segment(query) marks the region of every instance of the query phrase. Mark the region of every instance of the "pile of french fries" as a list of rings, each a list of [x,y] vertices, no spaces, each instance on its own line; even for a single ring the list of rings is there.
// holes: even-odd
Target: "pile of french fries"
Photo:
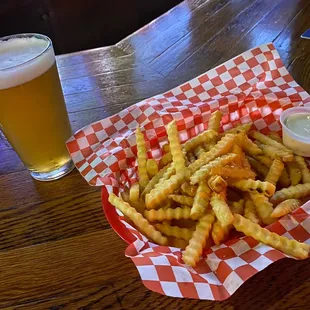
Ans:
[[[159,245],[168,245],[184,249],[182,259],[188,265],[194,267],[205,249],[213,245],[218,245],[227,240],[234,229],[296,258],[304,259],[308,257],[310,246],[271,232],[263,227],[298,208],[310,193],[310,173],[303,157],[295,155],[292,151],[283,145],[281,138],[276,132],[266,136],[257,131],[251,131],[252,124],[240,125],[223,133],[219,133],[222,114],[218,111],[211,115],[208,125],[208,129],[184,143],[180,143],[176,122],[172,121],[167,127],[168,143],[162,147],[163,156],[158,164],[154,159],[148,159],[144,136],[139,127],[136,131],[138,172],[139,181],[121,193],[119,197],[112,193],[108,201],[133,222],[140,232]]]

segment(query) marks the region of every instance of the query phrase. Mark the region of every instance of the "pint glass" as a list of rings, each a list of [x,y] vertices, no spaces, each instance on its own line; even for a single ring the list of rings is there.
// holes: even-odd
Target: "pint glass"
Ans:
[[[47,181],[57,179],[69,173],[74,167],[64,142],[71,136],[71,129],[56,65],[51,39],[43,35],[33,34],[22,34],[0,38],[0,128],[25,165],[30,171],[33,178],[42,181]]]

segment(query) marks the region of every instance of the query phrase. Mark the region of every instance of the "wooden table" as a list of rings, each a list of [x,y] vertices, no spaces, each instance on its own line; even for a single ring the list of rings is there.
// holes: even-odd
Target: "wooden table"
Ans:
[[[249,280],[229,300],[218,302],[188,300],[165,297],[147,290],[143,285],[131,260],[123,256],[126,245],[109,226],[102,212],[99,188],[90,187],[76,171],[56,182],[42,183],[33,180],[10,146],[2,139],[0,149],[0,308],[16,309],[167,309],[309,309],[310,293],[310,262],[285,259],[269,267]],[[167,90],[254,46],[273,41],[292,75],[306,90],[310,92],[310,41],[300,39],[300,34],[310,27],[310,2],[306,0],[190,0],[182,3],[157,20],[116,45],[57,57],[58,64],[67,105],[73,130],[117,112],[145,98]]]

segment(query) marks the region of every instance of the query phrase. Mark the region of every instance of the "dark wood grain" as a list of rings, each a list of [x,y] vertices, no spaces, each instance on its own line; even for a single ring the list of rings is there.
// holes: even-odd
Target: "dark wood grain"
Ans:
[[[286,259],[270,266],[250,279],[230,298],[222,302],[188,300],[166,297],[150,291],[144,287],[131,260],[123,255],[126,245],[110,227],[102,212],[100,189],[89,186],[76,170],[56,182],[42,183],[33,180],[8,143],[0,135],[0,307],[10,309],[208,309],[266,309],[303,310],[309,308],[310,296],[310,271],[309,260],[299,261]],[[294,77],[306,90],[310,91],[310,40],[304,40],[299,37],[310,25],[310,2],[306,0],[189,0],[183,2],[169,12],[116,45],[59,56],[57,62],[61,78],[71,125],[74,131],[88,124],[116,113],[138,101],[166,91],[248,49],[267,42],[274,42],[285,64]]]

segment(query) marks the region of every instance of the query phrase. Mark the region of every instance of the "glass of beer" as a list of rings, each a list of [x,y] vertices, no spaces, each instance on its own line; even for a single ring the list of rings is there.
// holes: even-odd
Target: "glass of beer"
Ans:
[[[0,128],[25,165],[30,171],[33,178],[42,181],[55,180],[69,173],[74,167],[73,163],[66,148],[65,143],[72,133],[65,104],[56,64],[54,52],[51,40],[47,36],[36,34],[21,34],[0,38]]]

